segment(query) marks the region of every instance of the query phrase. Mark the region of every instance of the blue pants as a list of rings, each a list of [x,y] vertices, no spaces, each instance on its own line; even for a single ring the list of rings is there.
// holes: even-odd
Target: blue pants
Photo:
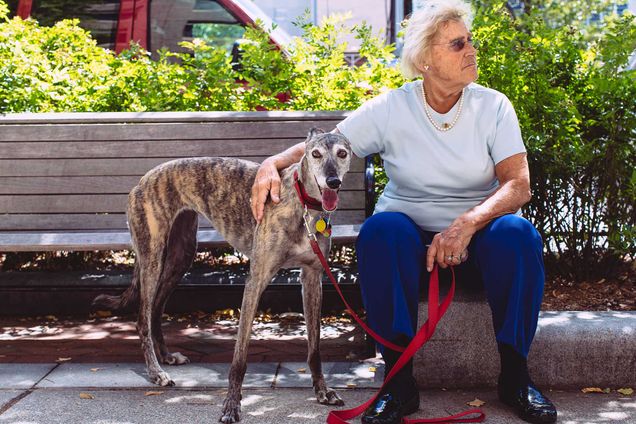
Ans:
[[[468,261],[456,267],[462,277],[457,283],[480,284],[484,287],[491,310],[497,342],[513,346],[517,352],[527,357],[536,329],[544,285],[544,272],[542,254],[542,240],[536,229],[525,218],[510,214],[495,219],[474,235],[468,247],[469,255]],[[421,230],[406,214],[395,212],[383,212],[371,216],[362,226],[356,244],[359,272],[363,301],[366,309],[368,323],[379,335],[391,341],[401,336],[412,338],[416,332],[419,289],[421,284],[428,284],[429,274],[426,268],[427,245],[431,243],[435,233]]]

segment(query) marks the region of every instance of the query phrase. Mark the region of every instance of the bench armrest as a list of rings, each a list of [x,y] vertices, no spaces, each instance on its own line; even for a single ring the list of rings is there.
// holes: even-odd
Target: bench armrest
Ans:
[[[365,217],[369,218],[368,217],[372,215],[374,210],[375,204],[375,178],[374,174],[375,170],[374,163],[374,155],[370,155],[365,158],[365,185],[364,183],[365,191]]]

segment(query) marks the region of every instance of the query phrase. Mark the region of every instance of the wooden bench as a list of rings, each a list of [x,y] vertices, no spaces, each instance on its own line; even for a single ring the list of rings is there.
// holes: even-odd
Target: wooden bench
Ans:
[[[340,112],[144,112],[140,113],[99,113],[17,114],[0,116],[0,252],[73,251],[122,250],[131,248],[125,213],[128,192],[148,170],[159,164],[175,158],[201,156],[227,156],[244,158],[258,162],[303,140],[311,127],[319,127],[329,131],[347,115]],[[339,209],[335,215],[333,237],[335,242],[350,242],[356,239],[360,225],[373,208],[373,174],[371,160],[354,159],[341,191]],[[228,245],[206,219],[200,219],[198,239],[201,249]]]

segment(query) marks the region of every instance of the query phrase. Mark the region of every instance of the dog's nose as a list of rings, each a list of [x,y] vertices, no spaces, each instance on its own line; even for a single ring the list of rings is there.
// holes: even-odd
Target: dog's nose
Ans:
[[[338,189],[341,185],[341,181],[338,177],[332,176],[326,178],[326,182],[329,188],[334,189]]]

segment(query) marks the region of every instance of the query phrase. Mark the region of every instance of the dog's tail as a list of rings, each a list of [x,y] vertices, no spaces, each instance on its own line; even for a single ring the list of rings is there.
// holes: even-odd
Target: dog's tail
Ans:
[[[121,295],[117,296],[107,295],[103,294],[98,296],[93,300],[92,304],[93,310],[108,310],[113,311],[123,309],[137,302],[139,298],[139,279],[140,267],[136,264],[135,264],[132,281],[130,287],[124,291]]]

